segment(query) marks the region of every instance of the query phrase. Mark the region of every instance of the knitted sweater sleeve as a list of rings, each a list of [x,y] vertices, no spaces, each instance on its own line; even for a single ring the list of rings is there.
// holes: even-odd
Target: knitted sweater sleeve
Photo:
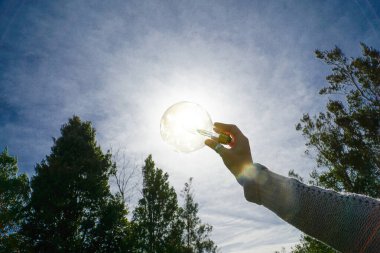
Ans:
[[[343,194],[313,186],[309,186],[302,183],[295,179],[287,178],[272,172],[256,162],[242,178],[238,178],[239,183],[243,185],[246,199],[257,204],[262,205],[275,213],[282,219],[309,235],[329,245],[339,251],[346,253],[350,252],[354,253],[365,252],[380,252],[380,201],[366,196],[355,194]]]

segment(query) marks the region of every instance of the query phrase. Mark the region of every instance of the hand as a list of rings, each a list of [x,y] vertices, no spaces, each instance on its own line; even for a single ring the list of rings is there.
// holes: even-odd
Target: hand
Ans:
[[[236,177],[238,177],[240,173],[244,171],[245,168],[252,166],[253,162],[250,149],[249,140],[243,134],[237,126],[228,124],[218,123],[214,123],[214,131],[218,133],[225,133],[230,135],[233,139],[232,143],[230,144],[230,148],[222,147],[218,150],[218,152],[222,158],[225,165],[232,173]],[[215,150],[215,147],[219,144],[214,140],[208,138],[205,142],[206,145]]]

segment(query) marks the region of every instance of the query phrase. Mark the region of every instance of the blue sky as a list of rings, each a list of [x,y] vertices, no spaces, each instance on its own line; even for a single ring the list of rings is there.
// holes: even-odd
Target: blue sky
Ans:
[[[213,237],[223,252],[273,252],[284,246],[288,248],[298,241],[300,232],[278,218],[268,210],[245,201],[240,187],[211,150],[203,149],[186,155],[173,152],[160,138],[159,121],[162,114],[171,104],[185,100],[199,103],[207,109],[215,121],[236,123],[250,139],[254,160],[283,175],[293,168],[305,177],[316,164],[303,154],[305,140],[295,130],[295,125],[304,112],[314,113],[322,110],[326,99],[318,96],[318,91],[325,83],[324,79],[329,69],[316,59],[313,53],[315,49],[330,49],[337,45],[349,56],[360,55],[359,41],[380,49],[380,3],[375,1],[140,1],[0,1],[0,147],[8,147],[11,154],[18,156],[20,171],[33,175],[35,165],[49,153],[53,137],[59,136],[59,127],[74,114],[92,122],[97,130],[97,140],[104,150],[121,148],[132,159],[140,161],[151,153],[158,166],[169,173],[171,182],[179,192],[188,177],[192,176],[202,219],[214,226]]]

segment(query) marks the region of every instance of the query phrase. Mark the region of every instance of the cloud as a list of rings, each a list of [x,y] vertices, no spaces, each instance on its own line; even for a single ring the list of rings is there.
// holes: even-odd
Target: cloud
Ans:
[[[179,192],[187,178],[195,177],[194,185],[202,219],[214,226],[213,237],[224,252],[273,252],[284,246],[289,247],[299,240],[299,232],[281,220],[268,210],[245,201],[240,187],[212,150],[203,149],[187,155],[173,152],[160,138],[159,123],[161,115],[171,104],[184,100],[197,102],[206,108],[214,120],[236,123],[250,139],[255,160],[284,175],[291,169],[298,171],[305,177],[315,163],[303,155],[304,140],[293,128],[304,112],[316,112],[322,109],[324,101],[316,96],[328,69],[314,59],[313,50],[317,48],[327,49],[337,44],[349,52],[358,53],[358,41],[366,41],[369,45],[378,46],[378,42],[367,26],[369,21],[362,15],[357,15],[355,4],[335,2],[297,3],[279,2],[177,1],[159,2],[149,1],[80,2],[76,1],[34,3],[19,1],[24,4],[16,10],[14,5],[5,6],[6,14],[15,18],[1,29],[0,74],[0,113],[0,144],[10,146],[10,152],[18,155],[21,169],[32,174],[34,164],[44,158],[52,144],[51,137],[59,135],[59,128],[73,113],[92,121],[97,130],[98,140],[104,149],[122,147],[126,148],[132,159],[152,154],[158,166],[169,173],[171,183]]]

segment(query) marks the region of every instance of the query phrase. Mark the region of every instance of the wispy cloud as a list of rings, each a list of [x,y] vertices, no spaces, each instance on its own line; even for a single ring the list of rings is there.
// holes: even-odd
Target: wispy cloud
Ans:
[[[196,195],[201,207],[201,218],[214,226],[214,238],[224,252],[273,252],[284,246],[288,247],[298,240],[299,232],[285,223],[268,210],[245,201],[241,189],[216,155],[210,150],[205,149],[186,155],[173,152],[160,138],[159,121],[162,114],[170,104],[183,100],[194,101],[204,106],[215,120],[236,123],[250,139],[255,160],[282,174],[287,174],[288,170],[295,169],[305,176],[315,163],[303,156],[304,140],[293,128],[304,112],[316,112],[322,108],[323,102],[316,94],[328,69],[314,59],[313,50],[317,48],[328,49],[336,44],[352,54],[357,54],[359,40],[378,47],[377,34],[370,33],[379,20],[369,20],[357,10],[356,4],[343,1],[313,3],[278,1],[274,2],[180,1],[155,2],[147,1],[80,2],[76,1],[54,2],[49,1],[35,2],[19,1],[19,5],[3,3],[4,16],[9,17],[0,28],[0,107],[0,144],[9,146],[11,153],[18,155],[22,170],[33,174],[33,165],[41,160],[49,151],[52,136],[57,136],[59,128],[73,113],[92,121],[98,132],[98,139],[103,148],[124,147],[131,152],[131,157],[143,157],[151,152],[158,166],[169,172],[171,182],[179,192],[188,177],[194,176]],[[362,6],[365,12],[376,13],[379,7],[372,3]]]

